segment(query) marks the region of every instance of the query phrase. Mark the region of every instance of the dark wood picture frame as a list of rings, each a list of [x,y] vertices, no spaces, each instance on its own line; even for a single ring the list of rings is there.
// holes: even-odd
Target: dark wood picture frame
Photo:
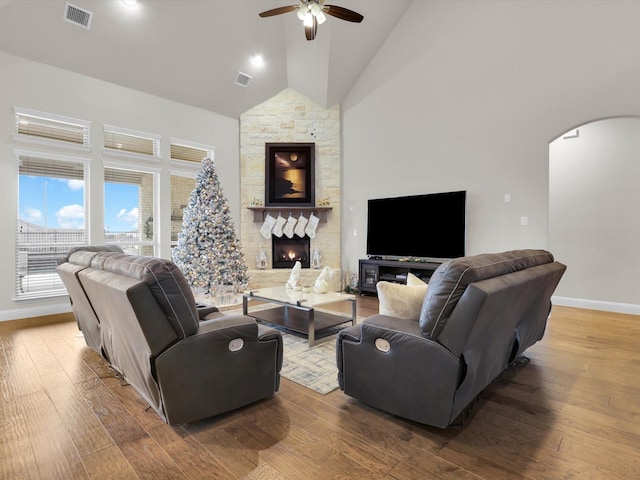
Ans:
[[[265,143],[265,206],[290,206],[315,207],[315,143]]]

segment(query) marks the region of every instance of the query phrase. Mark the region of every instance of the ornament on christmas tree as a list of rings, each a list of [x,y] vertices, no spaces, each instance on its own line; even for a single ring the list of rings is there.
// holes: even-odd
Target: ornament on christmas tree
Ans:
[[[202,288],[207,292],[214,290],[217,285],[246,285],[249,279],[248,270],[230,212],[227,200],[224,196],[212,159],[207,157],[202,160],[202,169],[196,178],[196,186],[184,211],[182,229],[178,236],[178,243],[172,252],[172,260],[182,271],[188,283],[195,288]]]

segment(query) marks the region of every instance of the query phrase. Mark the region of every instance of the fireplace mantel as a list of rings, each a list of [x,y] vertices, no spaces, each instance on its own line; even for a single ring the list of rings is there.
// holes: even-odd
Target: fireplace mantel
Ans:
[[[267,207],[263,206],[257,207],[246,207],[254,212],[254,222],[264,222],[267,213],[287,215],[290,213],[294,215],[298,213],[302,213],[306,214],[313,213],[318,217],[320,223],[327,223],[327,213],[332,210],[332,207],[300,207],[293,205],[289,206],[273,206]]]

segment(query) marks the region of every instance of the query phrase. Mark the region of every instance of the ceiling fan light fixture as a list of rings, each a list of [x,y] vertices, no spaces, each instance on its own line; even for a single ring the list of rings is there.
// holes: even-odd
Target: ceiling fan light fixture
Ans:
[[[312,27],[313,25],[313,15],[309,12],[307,12],[304,18],[304,19],[303,23],[305,27]]]
[[[261,18],[270,17],[291,12],[295,12],[298,18],[302,21],[305,28],[305,35],[307,40],[315,40],[318,25],[323,24],[327,19],[327,15],[341,19],[349,22],[358,23],[362,22],[364,17],[359,13],[340,6],[332,5],[325,5],[323,0],[299,0],[299,4],[274,8],[258,13]]]

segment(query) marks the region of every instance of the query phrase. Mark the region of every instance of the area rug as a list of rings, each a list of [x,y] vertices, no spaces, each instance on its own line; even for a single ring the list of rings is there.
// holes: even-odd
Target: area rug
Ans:
[[[281,371],[281,376],[323,395],[330,393],[338,388],[336,356],[336,340],[333,338],[312,347],[308,346],[308,339],[304,336],[289,332],[281,327],[266,323],[262,323],[278,330],[282,333],[283,343],[283,365]],[[241,308],[223,311],[227,314],[242,314]],[[336,331],[351,326],[351,321],[336,327]]]
[[[335,338],[309,348],[307,338],[288,333],[279,328],[282,333],[284,347],[283,366],[281,372],[282,376],[303,386],[311,389],[323,395],[327,394],[338,388],[336,356],[336,343]],[[346,328],[351,322],[344,324]]]

